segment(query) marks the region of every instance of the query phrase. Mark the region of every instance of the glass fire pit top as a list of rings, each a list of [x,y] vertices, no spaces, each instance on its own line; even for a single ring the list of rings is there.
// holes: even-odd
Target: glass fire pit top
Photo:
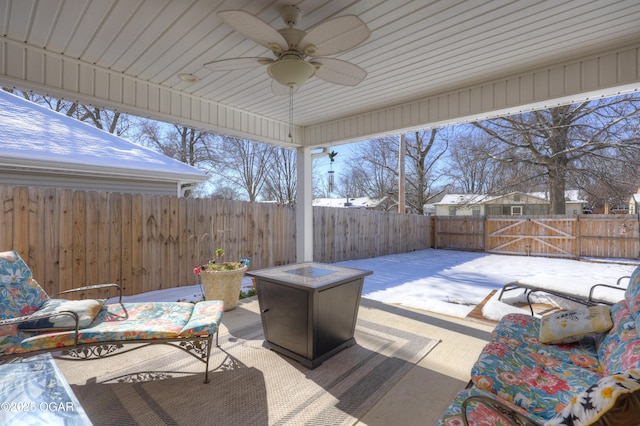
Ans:
[[[333,283],[340,282],[356,277],[368,275],[372,273],[371,271],[342,267],[319,263],[311,262],[303,262],[305,263],[292,264],[248,272],[247,275],[256,277],[308,287],[319,287]]]
[[[317,278],[326,275],[335,273],[335,271],[330,270],[322,268],[311,266],[302,267],[285,271],[287,273],[298,275],[307,278]]]

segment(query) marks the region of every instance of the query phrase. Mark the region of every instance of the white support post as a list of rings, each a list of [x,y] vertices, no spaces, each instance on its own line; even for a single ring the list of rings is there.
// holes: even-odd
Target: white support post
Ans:
[[[406,144],[405,133],[400,134],[399,151],[399,163],[398,186],[398,213],[405,213],[405,166],[406,148]]]
[[[309,262],[313,261],[313,212],[312,203],[313,199],[312,176],[312,163],[311,148],[307,147],[299,147],[297,150],[297,185],[296,208],[296,262]]]

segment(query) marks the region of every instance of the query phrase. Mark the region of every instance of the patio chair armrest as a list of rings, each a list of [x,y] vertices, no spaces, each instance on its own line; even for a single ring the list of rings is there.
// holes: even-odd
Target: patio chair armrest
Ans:
[[[118,304],[122,302],[122,288],[120,285],[113,283],[106,283],[104,284],[99,284],[81,287],[63,291],[58,293],[58,295],[71,293],[82,291],[86,291],[105,288],[114,287],[118,289],[119,293],[119,300]]]
[[[632,277],[630,276],[623,276],[617,279],[619,280],[616,281],[616,285],[620,286],[621,285],[621,281],[624,279],[629,279]]]
[[[73,318],[75,325],[75,329],[74,340],[76,347],[78,342],[79,326],[79,317],[77,313],[72,311],[63,311],[53,312],[39,313],[37,311],[30,315],[0,320],[0,326],[6,326],[11,325],[18,324],[31,321],[58,316],[70,316]],[[22,330],[25,331],[30,331],[28,330]]]
[[[589,296],[589,301],[601,303],[612,304],[608,302],[594,300],[593,297],[594,290],[598,287],[604,287],[622,291],[626,291],[626,288],[618,286],[619,285],[598,284],[594,284],[590,289]]]
[[[511,425],[522,426],[539,426],[541,425],[528,417],[501,402],[486,396],[478,395],[474,395],[465,399],[462,404],[461,411],[463,422],[465,426],[469,426],[469,422],[467,416],[467,409],[470,404],[476,403],[480,403],[489,409],[499,414],[509,420]]]
[[[531,302],[530,297],[533,293],[541,292],[550,294],[557,297],[587,306],[591,306],[599,304],[597,302],[593,301],[584,297],[574,296],[567,294],[547,289],[531,289],[527,294],[527,302],[530,308],[531,315],[534,316],[533,306]]]

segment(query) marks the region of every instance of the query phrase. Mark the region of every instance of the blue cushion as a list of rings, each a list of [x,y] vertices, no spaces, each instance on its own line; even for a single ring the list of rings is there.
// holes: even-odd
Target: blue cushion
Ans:
[[[90,325],[101,309],[106,300],[98,299],[77,300],[55,299],[48,299],[35,314],[46,313],[53,313],[65,311],[71,311],[77,314],[79,318],[79,328],[85,328]],[[70,315],[59,315],[26,322],[19,324],[17,328],[30,331],[50,331],[75,329],[75,319]]]

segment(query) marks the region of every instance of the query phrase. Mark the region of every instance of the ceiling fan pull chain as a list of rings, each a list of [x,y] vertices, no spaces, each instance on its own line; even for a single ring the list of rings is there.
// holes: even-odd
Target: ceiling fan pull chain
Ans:
[[[290,85],[289,90],[290,88],[289,95],[289,135],[288,135],[290,139],[293,139],[293,99],[294,87]]]

